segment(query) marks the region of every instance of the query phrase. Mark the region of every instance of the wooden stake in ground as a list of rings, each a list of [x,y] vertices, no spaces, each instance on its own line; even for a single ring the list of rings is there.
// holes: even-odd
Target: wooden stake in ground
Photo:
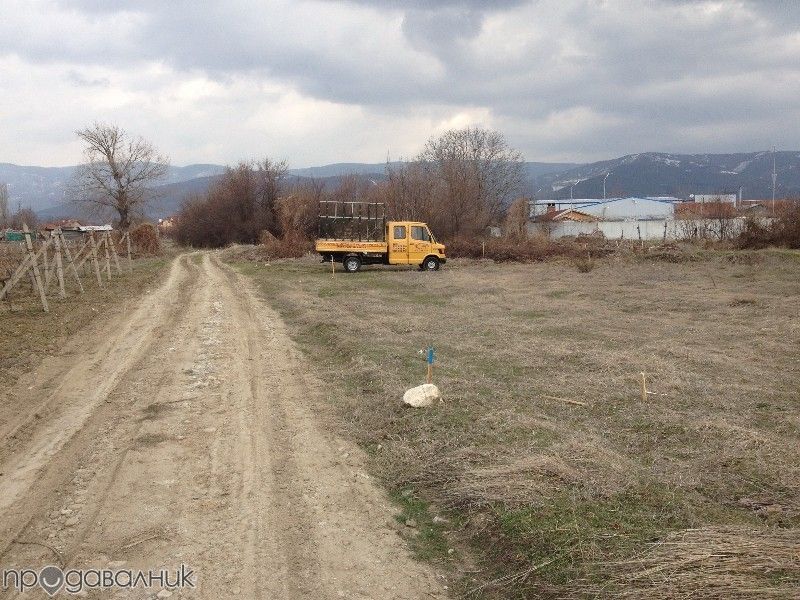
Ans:
[[[336,275],[335,274],[335,264],[333,255],[331,255],[331,260],[332,276]]]
[[[97,255],[97,244],[94,236],[94,232],[90,232],[91,256],[94,269],[96,277],[99,287],[103,287],[102,279],[100,273],[99,265]]]
[[[110,281],[112,277],[111,272],[111,265],[109,249],[108,244],[108,234],[106,233],[103,237],[101,235],[100,246],[103,246],[105,259],[104,262],[106,275],[108,280]]]
[[[59,228],[58,235],[68,261],[68,265],[79,287],[80,293],[84,293],[84,289],[76,267],[70,250],[62,231]],[[83,246],[75,257],[76,261],[83,249]]]
[[[427,375],[426,382],[431,385],[432,382],[433,365],[435,358],[435,352],[433,347],[428,347],[427,352],[426,360],[427,364]]]
[[[3,286],[0,290],[0,299],[4,298],[10,291],[26,274],[30,276],[32,289],[36,290],[37,286],[32,267],[34,263],[43,252],[46,246],[43,246],[36,254],[26,253],[23,258],[20,264],[11,276],[5,281]],[[50,241],[46,242],[49,246]]]
[[[543,395],[542,397],[548,399],[559,401],[567,404],[579,406],[584,406],[588,405],[584,402],[576,400],[547,395]]]
[[[129,271],[132,273],[132,257],[131,248],[130,231],[125,231],[124,237],[126,241],[127,251],[127,255]]]
[[[645,372],[640,372],[641,378],[641,391],[642,401],[645,402],[647,401],[647,393],[646,376]]]
[[[117,271],[118,275],[122,275],[122,270],[119,263],[118,254],[116,250],[116,245],[113,240],[111,233],[110,231],[106,234],[108,242],[110,245],[112,254]]]
[[[27,224],[23,224],[23,229],[25,241],[29,256],[31,257],[31,267],[36,288],[38,289],[43,308],[45,312],[49,312],[49,308],[42,281],[38,265],[37,256],[34,252],[32,240],[32,234],[29,230]],[[46,246],[42,249],[46,251]]]
[[[66,298],[64,279],[61,246],[61,241],[59,237],[60,232],[57,228],[51,235],[55,248],[54,255],[55,253],[56,272],[59,288],[59,298]]]
[[[51,277],[51,269],[47,249],[47,244],[43,242],[42,244],[43,256],[44,282],[45,290],[49,285]]]

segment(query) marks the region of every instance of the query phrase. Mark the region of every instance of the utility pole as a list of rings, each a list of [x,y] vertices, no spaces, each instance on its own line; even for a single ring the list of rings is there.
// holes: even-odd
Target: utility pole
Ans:
[[[610,170],[605,176],[603,180],[603,200],[607,199],[606,198],[606,181],[610,174]]]
[[[573,183],[571,187],[570,188],[570,200],[573,200],[573,194],[574,186],[575,186],[577,182],[574,185]]]
[[[775,214],[775,206],[776,188],[776,184],[777,178],[776,167],[775,148],[774,145],[772,149],[773,159],[772,186],[772,211],[773,217]]]

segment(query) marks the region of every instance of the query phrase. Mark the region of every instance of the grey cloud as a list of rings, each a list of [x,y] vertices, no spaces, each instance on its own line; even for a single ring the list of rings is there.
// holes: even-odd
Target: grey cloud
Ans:
[[[435,11],[445,8],[452,8],[487,11],[503,10],[532,2],[533,0],[422,0],[347,0],[353,4],[365,5],[377,8],[405,9],[428,10]]]
[[[482,15],[475,11],[467,11],[460,9],[442,9],[438,10],[430,10],[408,11],[403,20],[402,29],[406,37],[415,48],[440,56],[447,56],[460,42],[469,40],[474,38],[480,33],[483,19]]]
[[[13,52],[34,61],[68,62],[126,68],[147,61],[160,61],[184,71],[201,71],[221,81],[236,76],[282,81],[315,98],[367,107],[373,113],[401,115],[437,107],[486,107],[499,122],[518,132],[536,129],[553,117],[580,109],[597,115],[598,123],[567,133],[539,148],[536,133],[525,134],[519,144],[534,157],[575,147],[580,153],[600,150],[583,136],[601,132],[609,153],[620,152],[646,134],[655,147],[676,147],[689,132],[701,127],[719,127],[719,141],[736,140],[736,122],[759,122],[760,132],[746,127],[748,139],[740,138],[740,149],[757,146],[761,136],[797,136],[791,118],[800,108],[800,46],[792,36],[800,19],[800,4],[795,2],[733,0],[718,11],[705,11],[709,3],[699,0],[665,0],[643,3],[587,0],[485,1],[364,0],[286,3],[274,6],[242,0],[219,3],[81,0],[62,3],[94,23],[104,19],[137,20],[126,36],[62,38],[4,35],[0,23],[0,54]],[[336,8],[336,21],[316,23],[314,7]],[[75,76],[75,85],[92,84]],[[387,30],[397,35],[386,40]]]
[[[76,86],[85,87],[107,87],[111,84],[110,79],[103,77],[98,78],[88,77],[74,70],[70,70],[66,76],[68,80]]]

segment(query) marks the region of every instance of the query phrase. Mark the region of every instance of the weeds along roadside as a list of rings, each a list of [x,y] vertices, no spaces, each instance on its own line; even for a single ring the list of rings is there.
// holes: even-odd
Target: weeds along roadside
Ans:
[[[416,521],[416,528],[403,527],[418,554],[452,570],[458,589],[487,597],[538,594],[559,597],[610,588],[631,575],[624,562],[675,532],[703,529],[720,533],[731,527],[754,548],[776,543],[772,533],[798,528],[797,423],[789,419],[792,391],[800,382],[791,347],[799,341],[784,325],[798,307],[798,261],[778,254],[750,252],[748,260],[734,260],[725,253],[708,252],[685,263],[669,258],[601,260],[593,271],[581,274],[567,259],[532,265],[455,261],[439,274],[373,268],[357,275],[334,274],[314,261],[238,262],[237,267],[256,280],[266,299],[278,310],[328,386],[330,411],[344,433],[357,439],[369,454],[372,468],[400,504],[400,522]],[[431,411],[412,411],[399,404],[401,391],[424,380],[424,365],[416,351],[433,342],[441,359],[435,374],[447,401]],[[784,589],[799,572],[783,563],[784,575],[742,575],[754,589]],[[638,372],[646,371],[657,396],[645,404],[639,399]],[[712,585],[701,577],[684,581],[707,594]],[[661,589],[638,581],[656,597]],[[781,372],[783,379],[765,379],[763,374]],[[567,404],[564,399],[579,399],[585,406]]]
[[[12,291],[11,299],[0,301],[0,338],[9,342],[0,345],[0,386],[9,387],[23,374],[33,369],[44,356],[56,353],[63,342],[96,320],[119,308],[121,304],[141,296],[151,290],[167,272],[167,267],[178,251],[172,247],[167,247],[159,255],[134,258],[132,272],[127,272],[127,263],[121,275],[114,271],[110,282],[104,281],[104,288],[99,288],[92,277],[82,277],[85,292],[80,295],[73,281],[66,279],[67,298],[48,297],[50,312],[43,312],[37,296],[25,288]]]

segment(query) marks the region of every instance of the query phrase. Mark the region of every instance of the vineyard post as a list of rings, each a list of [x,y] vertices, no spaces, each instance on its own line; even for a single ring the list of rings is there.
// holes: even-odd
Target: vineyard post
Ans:
[[[43,286],[36,255],[34,251],[32,239],[32,234],[29,230],[27,224],[23,223],[23,230],[25,241],[29,256],[31,257],[32,266],[31,266],[34,283],[39,292],[40,298],[45,312],[49,312],[49,308]]]

